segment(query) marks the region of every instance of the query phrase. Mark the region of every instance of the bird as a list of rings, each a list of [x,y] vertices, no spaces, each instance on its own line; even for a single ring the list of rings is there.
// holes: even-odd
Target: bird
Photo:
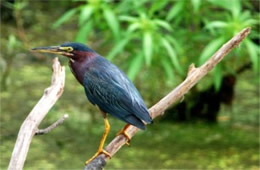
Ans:
[[[50,53],[62,55],[68,58],[71,71],[79,83],[84,87],[85,93],[89,101],[94,105],[98,106],[104,118],[104,123],[105,129],[97,151],[90,159],[85,162],[86,165],[96,158],[99,155],[103,153],[108,157],[111,158],[110,153],[103,149],[106,138],[110,130],[110,125],[107,116],[109,114],[127,123],[126,126],[116,135],[124,135],[127,140],[126,144],[129,144],[130,138],[126,131],[131,125],[143,130],[146,130],[146,124],[152,123],[152,119],[143,99],[133,83],[130,80],[124,72],[108,60],[84,44],[75,42],[69,42],[56,46],[38,47],[30,49],[34,52]]]

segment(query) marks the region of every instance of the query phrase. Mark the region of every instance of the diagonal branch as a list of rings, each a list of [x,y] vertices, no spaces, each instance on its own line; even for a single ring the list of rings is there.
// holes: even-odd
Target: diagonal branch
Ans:
[[[61,66],[57,58],[56,57],[53,61],[53,74],[52,79],[51,86],[44,90],[44,93],[42,97],[38,102],[33,109],[29,114],[23,123],[19,131],[15,146],[9,164],[8,170],[22,170],[23,168],[30,145],[31,141],[37,130],[39,125],[48,112],[56,102],[61,95],[63,91],[65,82],[65,70],[64,66]]]
[[[212,56],[201,66],[197,68],[192,64],[189,69],[188,74],[185,80],[178,86],[166,96],[148,110],[153,119],[158,116],[163,115],[164,111],[171,105],[184,96],[195,84],[215,67],[232,49],[240,44],[243,39],[247,37],[250,32],[250,28],[245,28],[225,44]],[[105,149],[105,150],[109,152],[112,157],[126,142],[127,140],[123,135],[119,135],[112,140]],[[84,170],[91,169],[102,169],[105,165],[109,158],[102,154],[95,159],[87,165],[85,166]],[[131,125],[126,131],[128,135],[132,138],[139,130],[139,129]]]

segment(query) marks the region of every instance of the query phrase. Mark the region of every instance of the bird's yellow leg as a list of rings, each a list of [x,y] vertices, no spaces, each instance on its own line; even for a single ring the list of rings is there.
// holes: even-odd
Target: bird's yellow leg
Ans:
[[[109,153],[103,149],[104,144],[110,130],[110,125],[108,120],[107,117],[104,118],[105,130],[99,145],[98,150],[90,159],[85,162],[86,166],[89,163],[102,153],[111,158],[111,157],[110,153]]]
[[[124,135],[126,138],[127,139],[126,144],[127,145],[129,146],[130,144],[130,140],[131,140],[130,136],[126,133],[126,131],[130,126],[130,124],[128,124],[124,126],[124,128],[120,130],[117,134],[117,136],[120,135]]]

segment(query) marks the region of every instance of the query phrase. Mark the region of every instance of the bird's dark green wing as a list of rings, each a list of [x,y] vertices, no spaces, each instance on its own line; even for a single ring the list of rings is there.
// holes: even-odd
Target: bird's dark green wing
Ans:
[[[118,118],[139,128],[143,129],[145,128],[143,121],[150,123],[152,120],[146,107],[142,99],[137,90],[130,80],[126,76],[125,74],[114,65],[102,57],[101,56],[88,65],[88,69],[85,73],[83,82],[85,89],[86,94],[91,103],[98,106],[103,111],[109,113]]]

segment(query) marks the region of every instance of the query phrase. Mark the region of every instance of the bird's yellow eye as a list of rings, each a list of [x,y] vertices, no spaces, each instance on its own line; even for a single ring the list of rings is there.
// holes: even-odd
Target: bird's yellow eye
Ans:
[[[63,50],[67,52],[72,52],[73,50],[73,48],[71,47],[60,47],[60,50]]]
[[[67,47],[67,51],[70,52],[74,51],[73,50],[73,48],[71,47]]]

